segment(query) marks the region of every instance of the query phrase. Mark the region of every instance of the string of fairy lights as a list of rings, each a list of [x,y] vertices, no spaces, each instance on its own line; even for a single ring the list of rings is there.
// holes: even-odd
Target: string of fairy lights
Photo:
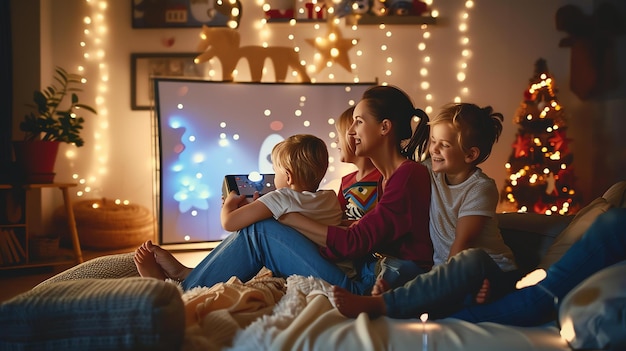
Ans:
[[[454,98],[454,102],[459,103],[463,101],[462,97],[469,95],[469,87],[465,84],[466,78],[466,74],[468,63],[472,53],[469,47],[470,41],[467,34],[469,25],[470,11],[474,6],[474,2],[471,0],[467,0],[464,5],[464,10],[460,12],[458,30],[459,34],[459,43],[461,47],[461,57],[456,78],[460,85],[459,95]]]
[[[474,0],[467,0],[458,16],[458,29],[460,50],[456,76],[459,86],[457,94],[453,97],[453,101],[460,102],[469,95],[469,88],[466,83],[468,66],[472,53],[470,47],[470,39],[468,35],[470,14],[475,5]],[[432,57],[428,52],[427,42],[432,35],[427,24],[420,25],[421,36],[416,44],[421,57],[417,61],[417,74],[419,82],[420,93],[426,103],[424,108],[427,113],[432,113],[435,101],[429,76],[429,67],[432,61]],[[377,52],[367,52],[365,48],[357,47],[354,54],[358,58],[384,57],[384,70],[381,75],[380,84],[385,85],[394,79],[394,58],[392,53],[397,51],[389,47],[394,40],[387,40],[379,46]],[[315,33],[321,33],[314,38],[316,42],[328,41],[332,43],[336,39],[337,31],[336,27],[341,23],[342,19],[333,16],[334,7],[326,7],[324,2],[318,3],[313,1],[314,8],[312,10],[316,12],[326,10],[328,19],[326,25],[330,28],[326,34],[322,29],[325,24],[315,23],[313,27]],[[267,18],[261,18],[255,26],[259,34],[259,39],[264,47],[268,47],[271,30]],[[300,53],[301,49],[296,43],[301,42],[293,30],[297,24],[303,23],[295,18],[288,21],[292,30],[287,33],[289,40],[293,42],[295,51]],[[382,23],[377,27],[383,34],[385,38],[390,39],[394,37],[394,28]],[[358,64],[353,62],[350,66],[353,82],[357,83],[361,81]],[[430,10],[430,16],[435,18],[439,17],[439,11],[433,4],[433,0],[426,0],[426,4]],[[302,60],[302,65],[307,67],[307,72],[314,73],[321,65]],[[307,10],[303,5],[305,0],[298,0],[297,14],[303,16]],[[349,27],[354,36],[358,36],[359,30],[359,24],[354,24]],[[265,12],[271,6],[263,0],[258,0],[258,4]],[[329,72],[325,78],[334,82],[336,76],[335,72]],[[312,61],[317,61],[325,57],[316,52]],[[332,58],[324,64],[328,67],[333,67]],[[297,76],[297,72],[293,71],[293,76]],[[335,57],[339,54],[332,55],[331,51],[331,56]],[[311,81],[316,82],[315,77]],[[353,46],[357,43],[355,39]]]
[[[72,176],[80,185],[76,195],[83,196],[91,192],[102,177],[107,174],[108,152],[106,145],[106,137],[109,124],[108,107],[109,79],[109,67],[106,56],[105,41],[108,30],[106,12],[109,4],[104,0],[85,0],[91,13],[83,19],[84,26],[83,35],[80,45],[83,51],[84,64],[77,66],[77,71],[83,75],[87,72],[87,67],[95,67],[97,71],[97,95],[95,100],[98,113],[98,121],[94,133],[94,163],[90,169],[90,174],[85,176],[75,172]],[[394,71],[396,59],[393,55],[397,48],[391,47],[396,28],[382,23],[378,25],[379,34],[389,40],[373,49],[366,46],[357,46],[361,26],[356,23],[349,26],[342,25],[344,19],[334,16],[334,7],[313,1],[313,6],[306,7],[306,0],[297,0],[298,15],[303,16],[306,11],[318,12],[325,10],[328,20],[312,24],[313,31],[307,31],[318,34],[314,39],[317,43],[326,40],[331,42],[330,57],[325,57],[318,52],[314,54],[311,63],[301,58],[301,64],[311,73],[337,64],[338,50],[333,43],[342,38],[340,26],[346,31],[347,45],[353,45],[355,61],[349,64],[351,80],[356,84],[362,80],[359,71],[361,61],[377,57],[383,58],[383,71],[378,84],[386,85],[394,81],[394,76],[401,73]],[[418,54],[415,59],[419,94],[424,101],[424,110],[430,115],[437,100],[432,91],[433,85],[430,80],[430,70],[433,59],[428,50],[428,42],[433,36],[427,23],[419,25],[420,35],[415,43]],[[470,93],[466,81],[466,74],[471,54],[468,32],[470,13],[474,6],[474,1],[466,0],[462,11],[458,16],[458,27],[460,51],[456,78],[459,85],[458,92],[454,99],[455,103],[461,101]],[[266,19],[262,18],[253,24],[258,34],[258,39],[262,47],[269,47],[274,32]],[[284,34],[293,45],[293,51],[301,52],[302,48],[298,44],[306,41],[302,34],[298,35],[293,29],[300,23],[297,18],[288,21],[291,30]],[[213,79],[217,76],[214,59],[209,60],[210,68],[206,73],[209,79]],[[425,1],[430,11],[430,16],[437,18],[439,13],[432,0]],[[333,81],[341,79],[335,70],[331,70],[324,76],[325,80]],[[70,160],[76,159],[76,149],[69,149],[65,156]],[[265,10],[270,5],[263,0],[256,0],[257,5]],[[232,18],[239,17],[239,9],[233,9]],[[232,28],[236,28],[238,24],[231,20],[227,25]],[[297,79],[298,72],[291,71],[292,78]],[[233,74],[236,81],[239,73],[236,69]],[[263,67],[263,75],[267,74],[267,68]],[[317,78],[311,78],[312,83],[316,82]],[[325,58],[328,62],[319,62]]]
[[[91,13],[83,18],[84,29],[83,30],[83,37],[79,44],[83,51],[82,55],[84,60],[84,64],[80,64],[76,69],[83,77],[83,84],[87,83],[85,76],[90,68],[95,64],[98,68],[98,73],[99,81],[95,82],[97,94],[95,98],[96,110],[98,114],[96,129],[94,133],[94,150],[97,156],[91,158],[100,164],[96,166],[100,174],[105,169],[107,160],[105,147],[103,148],[102,139],[103,133],[99,130],[108,128],[108,116],[106,96],[108,91],[108,75],[103,72],[106,67],[106,51],[103,46],[108,28],[106,22],[105,12],[108,6],[106,1],[85,0]],[[80,197],[85,195],[91,192],[98,179],[96,175],[84,176],[78,173],[73,173],[72,177],[79,185],[76,195]],[[66,158],[71,159],[76,157],[76,151],[71,149],[66,152]]]
[[[83,77],[83,84],[88,83],[84,75],[96,76],[96,82],[89,82],[91,86],[96,85],[95,107],[98,113],[93,135],[93,148],[94,156],[90,158],[93,162],[88,175],[82,175],[77,172],[72,173],[72,177],[79,185],[76,192],[77,197],[83,197],[94,191],[94,187],[98,186],[100,179],[107,174],[108,169],[109,153],[107,146],[107,137],[109,125],[109,117],[108,104],[110,67],[107,61],[106,48],[106,40],[109,29],[107,19],[108,1],[85,0],[90,13],[83,18],[83,37],[79,44],[82,50],[83,64],[78,65],[76,69]],[[70,160],[76,159],[76,149],[69,149],[65,156]],[[129,204],[128,200],[115,199],[115,204]],[[95,72],[89,72],[93,67]]]

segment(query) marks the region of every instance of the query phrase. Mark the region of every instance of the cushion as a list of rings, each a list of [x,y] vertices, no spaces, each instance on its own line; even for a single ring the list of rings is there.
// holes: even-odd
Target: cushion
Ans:
[[[566,251],[570,248],[572,244],[579,240],[599,215],[607,211],[612,205],[603,198],[601,196],[579,211],[571,222],[559,235],[548,249],[538,266],[540,268],[546,269],[561,258]]]
[[[532,213],[499,213],[497,215],[500,231],[505,242],[512,250],[517,264],[522,273],[528,272],[536,268],[544,254],[557,237],[575,216],[548,215]]]
[[[180,349],[184,332],[184,306],[178,288],[173,284],[154,279],[140,278],[126,278],[124,279],[88,279],[51,283],[26,292],[0,304],[0,349],[31,350],[169,350]]]
[[[36,287],[38,287],[57,282],[62,281],[84,279],[109,279],[129,277],[138,277],[139,275],[133,260],[134,252],[108,255],[93,258],[66,270],[38,284]]]
[[[626,261],[623,261],[600,271],[588,278],[571,291],[563,300],[559,309],[559,319],[561,326],[561,334],[569,343],[573,349],[626,350],[626,278]]]
[[[605,199],[615,207],[626,207],[626,181],[621,181],[616,183],[607,190],[602,196]]]

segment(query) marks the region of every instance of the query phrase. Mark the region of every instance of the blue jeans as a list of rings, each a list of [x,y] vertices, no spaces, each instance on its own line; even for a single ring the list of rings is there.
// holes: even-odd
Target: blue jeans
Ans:
[[[425,273],[425,270],[414,262],[409,260],[404,260],[389,256],[381,258],[378,264],[380,271],[377,276],[377,279],[383,279],[387,284],[390,290],[403,285],[418,275]]]
[[[465,250],[452,257],[447,263],[433,267],[431,271],[419,275],[401,287],[388,291],[382,295],[386,306],[386,315],[393,318],[417,318],[423,313],[429,313],[431,319],[443,317],[463,308],[469,303],[473,303],[474,296],[482,286],[484,278],[489,278],[494,291],[511,291],[520,275],[518,271],[503,272],[488,254],[482,249],[475,248]]]
[[[588,277],[604,268],[626,259],[626,208],[613,208],[598,217],[579,241],[572,245],[570,249],[555,263],[548,269],[546,278],[537,285],[518,290],[490,304],[472,306],[452,315],[452,317],[474,322],[488,321],[511,325],[526,326],[538,325],[554,320],[558,309],[558,302],[572,289]]]
[[[318,246],[293,228],[283,225],[273,219],[268,219],[256,223],[229,235],[196,266],[182,283],[184,291],[199,286],[211,286],[220,282],[225,282],[232,276],[236,276],[244,282],[254,277],[262,267],[266,267],[272,271],[275,276],[286,278],[294,274],[321,278],[330,284],[340,286],[356,294],[364,294],[370,291],[375,281],[374,268],[374,262],[370,263],[359,268],[357,275],[352,281],[340,268],[320,255]]]

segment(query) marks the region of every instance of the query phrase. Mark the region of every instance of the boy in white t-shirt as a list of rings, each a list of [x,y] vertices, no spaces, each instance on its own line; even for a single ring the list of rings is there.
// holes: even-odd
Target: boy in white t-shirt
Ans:
[[[334,190],[318,190],[319,185],[327,171],[329,154],[325,143],[318,137],[307,134],[296,134],[274,145],[271,156],[275,175],[274,181],[276,189],[260,197],[257,192],[250,203],[244,195],[237,195],[234,190],[225,198],[221,211],[221,224],[226,231],[237,231],[259,221],[270,218],[278,219],[285,213],[298,212],[328,225],[340,225],[342,218],[342,210]],[[134,258],[138,270],[141,276],[165,279],[183,280],[192,270],[178,261],[168,252],[148,240],[137,249]]]
[[[299,134],[290,137],[280,142],[273,148],[271,156],[275,175],[274,181],[276,189],[251,202],[247,205],[245,196],[238,196],[235,192],[231,192],[225,200],[221,212],[221,222],[224,229],[228,231],[236,231],[262,220],[272,217],[276,219],[287,213],[298,212],[328,225],[340,225],[342,218],[342,211],[335,192],[331,190],[317,190],[328,168],[328,151],[324,142],[316,136],[305,134]]]

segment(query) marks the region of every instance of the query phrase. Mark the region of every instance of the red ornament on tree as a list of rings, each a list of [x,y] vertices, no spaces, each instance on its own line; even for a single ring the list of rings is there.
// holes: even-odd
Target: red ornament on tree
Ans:
[[[524,137],[519,134],[518,133],[516,141],[512,144],[512,146],[515,150],[514,152],[515,158],[519,158],[528,156],[530,152],[530,139]]]
[[[534,100],[534,96],[533,95],[529,90],[525,90],[523,96],[524,94],[524,100],[526,101],[530,101]]]
[[[566,137],[566,131],[557,130],[553,132],[553,136],[549,138],[549,140],[554,147],[554,151],[558,151],[562,154],[560,155],[565,155],[569,153],[568,143],[572,140]]]

